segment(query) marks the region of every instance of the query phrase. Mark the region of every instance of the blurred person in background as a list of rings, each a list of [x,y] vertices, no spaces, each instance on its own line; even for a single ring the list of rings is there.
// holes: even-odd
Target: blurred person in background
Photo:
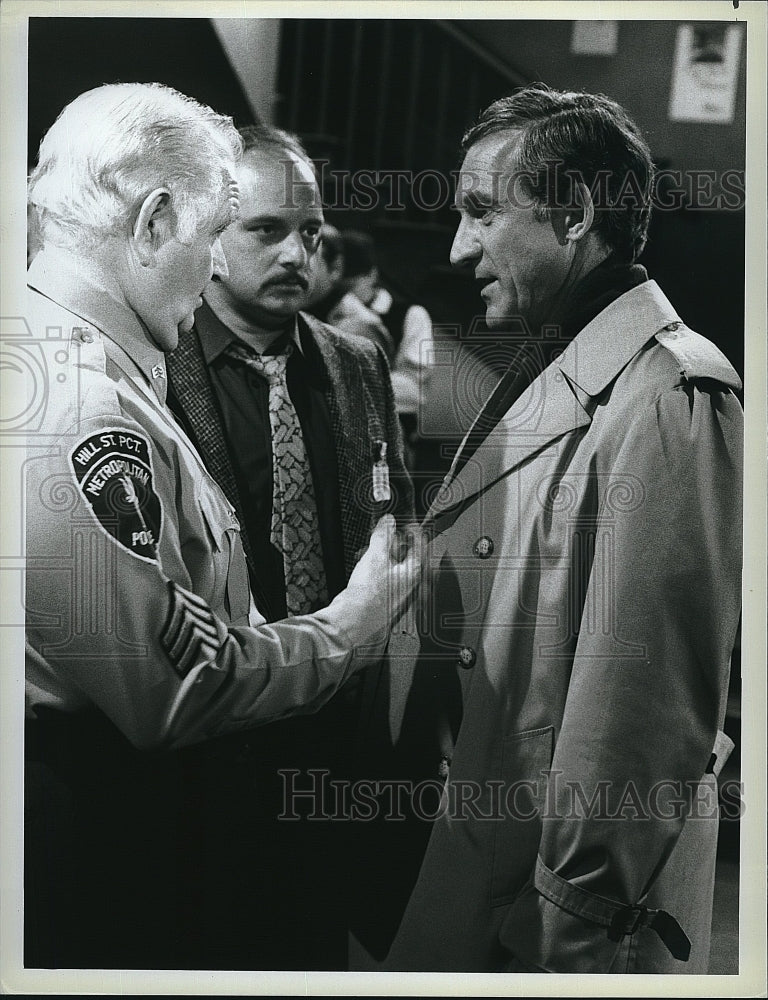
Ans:
[[[394,352],[392,339],[379,315],[371,310],[349,287],[349,283],[344,279],[345,263],[345,251],[343,235],[333,226],[325,222],[322,228],[318,253],[312,258],[310,283],[306,309],[313,315],[339,330],[369,340],[378,346],[391,364]]]
[[[413,465],[413,447],[416,443],[419,417],[427,392],[433,347],[432,321],[428,312],[423,306],[394,295],[382,282],[373,238],[367,233],[357,230],[343,230],[339,236],[332,236],[334,291],[325,297],[322,306],[327,322],[339,329],[371,339],[385,350],[390,366],[396,407],[403,431],[404,440],[409,447],[409,465]]]
[[[341,286],[344,264],[342,239],[338,229],[325,221],[321,227],[318,251],[313,256],[310,263],[310,281],[305,310],[324,322],[328,322],[328,315],[345,293]]]

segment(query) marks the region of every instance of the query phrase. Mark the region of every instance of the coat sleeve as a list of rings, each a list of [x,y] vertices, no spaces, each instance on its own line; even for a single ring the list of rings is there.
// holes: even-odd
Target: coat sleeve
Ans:
[[[251,614],[252,627],[227,625],[226,603],[246,609],[240,620],[248,621],[247,580],[239,541],[228,553],[231,532],[206,532],[185,543],[181,534],[180,482],[156,441],[140,426],[124,418],[111,419],[113,432],[104,435],[104,418],[81,422],[77,433],[31,455],[26,475],[28,691],[31,709],[46,704],[67,711],[93,704],[103,711],[135,746],[142,748],[182,746],[213,735],[320,708],[355,670],[379,655],[389,632],[386,587],[375,601],[376,580],[353,581],[325,610],[271,625]],[[184,560],[193,558],[208,569],[210,594],[193,593]],[[111,446],[122,439],[117,451],[97,452],[102,439]]]
[[[724,716],[731,653],[739,615],[742,535],[742,412],[734,396],[717,383],[703,380],[667,391],[633,421],[606,481],[594,537],[594,558],[586,590],[565,710],[549,777],[537,868],[526,888],[511,907],[501,930],[501,942],[519,965],[554,972],[608,972],[621,940],[653,919],[643,904],[688,822]],[[651,924],[670,949],[686,950],[672,913]]]

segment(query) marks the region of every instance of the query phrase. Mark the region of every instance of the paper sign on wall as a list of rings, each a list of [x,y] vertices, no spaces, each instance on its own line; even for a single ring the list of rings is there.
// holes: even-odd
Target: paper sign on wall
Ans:
[[[670,120],[721,123],[733,122],[741,44],[742,29],[740,25],[711,23],[698,25],[683,24],[678,29],[669,112]]]

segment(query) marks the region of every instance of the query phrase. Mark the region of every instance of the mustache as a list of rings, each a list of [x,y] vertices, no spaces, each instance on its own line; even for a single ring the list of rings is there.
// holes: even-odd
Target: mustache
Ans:
[[[305,277],[297,273],[293,273],[271,279],[265,282],[265,287],[292,285],[297,285],[304,291],[308,290],[309,282]]]

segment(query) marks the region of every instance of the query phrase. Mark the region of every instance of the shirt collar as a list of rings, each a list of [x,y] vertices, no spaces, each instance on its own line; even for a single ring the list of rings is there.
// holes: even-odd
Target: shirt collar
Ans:
[[[218,317],[209,303],[204,298],[203,305],[195,314],[195,326],[197,330],[205,363],[210,366],[215,360],[223,354],[232,343],[244,343]],[[298,319],[294,318],[293,327],[290,333],[290,338],[298,351],[302,353],[302,346],[298,328]]]
[[[161,403],[165,403],[167,388],[165,355],[154,342],[147,328],[136,313],[126,304],[118,301],[88,270],[83,260],[76,258],[69,252],[61,248],[46,246],[34,259],[28,271],[28,285],[99,329],[104,336],[107,344],[112,343],[129,357],[142,374]]]

